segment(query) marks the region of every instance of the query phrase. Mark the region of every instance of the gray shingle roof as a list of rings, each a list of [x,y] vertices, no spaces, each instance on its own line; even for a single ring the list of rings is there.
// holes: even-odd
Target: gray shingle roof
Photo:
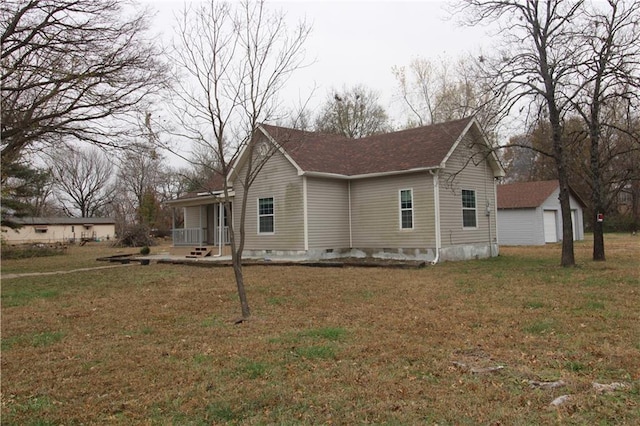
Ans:
[[[439,166],[473,118],[467,118],[459,120],[357,139],[350,139],[342,136],[302,131],[267,125],[261,127],[277,142],[298,165],[303,171],[339,174],[349,176],[404,171],[421,168],[434,168]]]
[[[91,224],[95,225],[102,224],[115,224],[115,218],[88,218],[66,217],[25,217],[21,218],[16,218],[12,220],[23,225],[62,225]]]

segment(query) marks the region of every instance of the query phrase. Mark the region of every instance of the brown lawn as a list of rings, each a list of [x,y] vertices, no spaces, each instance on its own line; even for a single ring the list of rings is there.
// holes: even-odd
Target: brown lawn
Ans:
[[[559,268],[559,245],[534,248],[503,247],[497,259],[442,264],[414,270],[367,268],[325,268],[254,266],[244,268],[253,316],[250,321],[234,326],[239,310],[231,269],[152,264],[51,276],[4,279],[2,285],[2,424],[367,424],[640,424],[640,237],[606,235],[608,262],[590,262],[590,241],[576,243],[577,268]],[[70,255],[42,261],[49,271],[89,254],[92,247],[73,248]],[[625,387],[606,394],[594,391],[592,383],[622,383]],[[564,381],[563,387],[547,389],[532,388],[530,381]],[[27,261],[5,261],[2,271],[29,270]],[[563,394],[571,398],[557,408],[549,403]],[[31,270],[38,270],[39,260],[30,260]],[[483,369],[504,367],[489,373]]]

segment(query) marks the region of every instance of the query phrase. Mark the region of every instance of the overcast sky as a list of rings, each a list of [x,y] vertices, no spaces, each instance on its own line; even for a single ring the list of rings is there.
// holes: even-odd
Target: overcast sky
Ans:
[[[485,28],[468,28],[459,26],[447,13],[446,2],[433,0],[411,1],[321,1],[294,0],[290,1],[270,1],[267,5],[284,11],[291,27],[304,18],[312,25],[312,33],[305,46],[308,58],[313,64],[296,72],[282,97],[293,105],[298,104],[298,99],[306,99],[315,86],[316,92],[309,105],[316,106],[322,103],[330,90],[362,84],[378,92],[382,104],[396,121],[401,121],[401,104],[395,99],[397,90],[391,67],[406,65],[415,57],[434,59],[444,56],[452,59],[467,53],[477,53],[490,47],[491,40]],[[176,0],[150,1],[151,7],[158,9],[155,29],[167,36],[175,24],[173,14],[181,10],[184,1]]]

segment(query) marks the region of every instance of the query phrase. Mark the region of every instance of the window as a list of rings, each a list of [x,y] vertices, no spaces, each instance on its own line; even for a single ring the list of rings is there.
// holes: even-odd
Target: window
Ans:
[[[274,233],[274,201],[273,196],[269,198],[258,198],[258,233]]]
[[[40,225],[42,226],[35,225],[34,228],[35,233],[47,233],[48,228],[47,227],[46,225]]]
[[[473,228],[477,227],[476,210],[476,198],[475,191],[471,190],[462,190],[462,202],[463,224],[463,228]]]
[[[401,229],[413,229],[413,210],[412,189],[407,189],[405,190],[400,190],[400,223]]]

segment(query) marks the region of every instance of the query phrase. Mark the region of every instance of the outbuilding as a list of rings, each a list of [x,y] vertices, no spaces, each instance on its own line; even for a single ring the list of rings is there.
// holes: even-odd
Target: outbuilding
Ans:
[[[19,223],[21,227],[15,230],[7,227],[2,227],[2,238],[6,243],[13,244],[36,243],[57,243],[79,241],[97,241],[108,240],[115,237],[115,220],[112,218],[84,218],[62,217],[25,217],[23,218],[16,218],[15,222]]]
[[[559,199],[559,183],[556,179],[547,181],[522,182],[498,185],[497,190],[498,218],[498,240],[500,245],[543,245],[547,243],[555,243],[562,240],[562,226],[561,211]],[[570,189],[570,205],[574,240],[584,240],[584,232],[583,211],[585,204],[574,191]]]

